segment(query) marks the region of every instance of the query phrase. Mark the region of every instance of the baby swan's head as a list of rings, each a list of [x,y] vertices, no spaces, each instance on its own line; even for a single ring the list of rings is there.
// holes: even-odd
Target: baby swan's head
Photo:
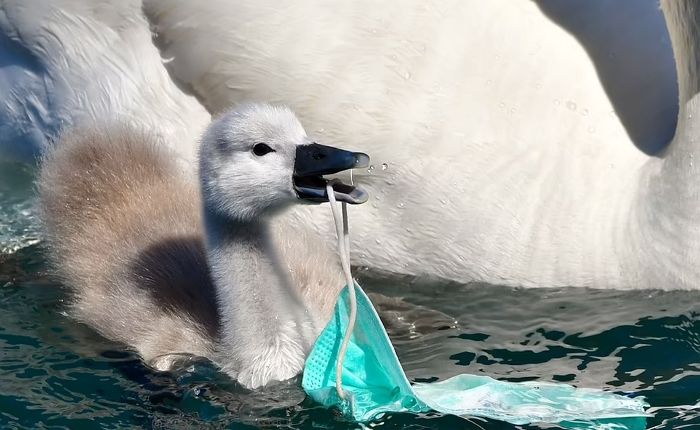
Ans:
[[[368,165],[369,158],[366,154],[356,153],[317,144],[308,139],[304,129],[292,111],[285,107],[262,104],[250,104],[228,111],[213,121],[204,134],[200,150],[200,177],[204,202],[208,212],[236,220],[246,221],[269,215],[294,203],[327,201],[326,180],[321,176]],[[333,181],[334,196],[337,200],[355,204],[367,201],[367,194],[360,188]]]

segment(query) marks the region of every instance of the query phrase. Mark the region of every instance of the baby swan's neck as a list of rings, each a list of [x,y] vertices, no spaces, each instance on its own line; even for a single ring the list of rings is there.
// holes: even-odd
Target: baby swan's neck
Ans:
[[[300,297],[298,288],[294,288],[288,275],[288,270],[271,243],[267,220],[239,220],[205,212],[206,244],[209,264],[217,293],[218,310],[221,316],[221,327],[220,345],[217,357],[220,366],[246,386],[254,388],[273,380],[285,380],[297,375],[303,368],[305,358],[312,346],[319,331],[314,325],[312,316]]]

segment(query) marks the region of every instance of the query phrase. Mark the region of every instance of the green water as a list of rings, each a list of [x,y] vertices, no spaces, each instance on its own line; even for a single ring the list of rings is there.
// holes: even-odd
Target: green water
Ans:
[[[461,285],[382,278],[358,268],[362,284],[372,294],[408,375],[413,381],[434,381],[462,373],[484,374],[510,381],[543,380],[645,396],[651,405],[648,429],[700,429],[700,292],[620,291],[577,289],[517,289],[488,285]],[[160,373],[146,367],[137,356],[64,315],[64,291],[48,275],[27,195],[31,195],[31,172],[19,169],[3,180],[0,168],[0,239],[5,248],[0,254],[0,428],[158,428],[275,428],[306,429],[360,428],[305,398],[298,379],[254,392],[245,391],[206,361],[183,357],[178,372]],[[394,414],[368,425],[373,428],[506,429],[557,429],[557,425],[514,426],[495,421],[428,414],[420,415]]]

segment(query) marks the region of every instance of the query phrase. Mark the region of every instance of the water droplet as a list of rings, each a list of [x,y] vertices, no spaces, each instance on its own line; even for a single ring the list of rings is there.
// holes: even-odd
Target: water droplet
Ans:
[[[583,109],[582,114],[582,115],[587,116],[589,112],[588,109]]]
[[[554,104],[558,106],[560,103],[561,102],[557,99],[554,99]]]
[[[411,73],[407,71],[405,71],[403,76],[405,80],[410,80],[411,78]]]
[[[370,165],[367,170],[367,172],[371,174],[374,170],[375,169],[374,165]]]
[[[414,398],[410,397],[405,397],[402,401],[402,406],[407,409],[410,409],[416,404],[416,400]]]
[[[405,206],[406,205],[402,202],[398,204],[397,207],[401,209],[403,209]]]
[[[577,107],[576,103],[572,101],[568,101],[566,104],[566,106],[569,110],[574,111],[578,108]]]
[[[381,165],[381,169],[383,170],[387,170],[388,166],[388,164],[386,163],[382,163]]]
[[[692,113],[689,113],[687,116],[688,119],[692,119]]]
[[[595,128],[593,127],[589,127],[588,130],[589,133],[593,133],[595,132]]]
[[[492,82],[491,80],[487,80],[486,83],[487,86],[491,86]]]
[[[505,103],[504,102],[500,102],[499,105],[499,107],[503,108],[505,107]]]
[[[378,238],[376,238],[375,241],[377,244],[381,244],[382,243],[380,239]]]
[[[514,114],[516,110],[515,108],[510,108],[509,112],[510,114]]]
[[[448,205],[446,204],[448,203],[446,199],[440,199],[440,203],[444,206],[444,205]]]

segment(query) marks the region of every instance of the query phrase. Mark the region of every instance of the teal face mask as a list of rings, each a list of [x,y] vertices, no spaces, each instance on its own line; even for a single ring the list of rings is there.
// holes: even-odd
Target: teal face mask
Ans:
[[[625,397],[600,390],[580,389],[564,384],[526,382],[522,383],[503,382],[484,376],[462,374],[440,382],[411,384],[405,375],[384,327],[366,294],[357,285],[355,289],[357,301],[357,321],[351,337],[342,369],[342,387],[347,397],[343,401],[336,392],[336,365],[342,340],[347,329],[349,313],[348,288],[343,289],[331,320],[319,337],[306,361],[302,384],[307,394],[316,401],[326,406],[339,408],[344,415],[359,422],[366,422],[385,412],[426,412],[431,410],[466,417],[482,417],[505,421],[518,425],[536,422],[561,423],[567,427],[586,428],[629,429],[645,428],[644,408],[648,406],[642,399]]]
[[[346,206],[342,204],[342,216],[334,196],[333,188],[329,182],[326,189],[335,223],[342,268],[348,284],[355,288],[344,288],[340,295],[331,320],[317,340],[305,364],[302,386],[308,395],[318,402],[329,407],[337,407],[348,417],[360,422],[368,421],[385,412],[426,412],[432,410],[465,417],[476,416],[506,421],[516,425],[537,422],[560,423],[566,427],[614,430],[646,428],[644,408],[648,406],[643,400],[629,398],[597,390],[579,389],[563,384],[539,383],[512,383],[495,380],[489,377],[463,374],[437,383],[411,385],[403,371],[386,331],[369,299],[353,279],[350,272],[349,239]]]

